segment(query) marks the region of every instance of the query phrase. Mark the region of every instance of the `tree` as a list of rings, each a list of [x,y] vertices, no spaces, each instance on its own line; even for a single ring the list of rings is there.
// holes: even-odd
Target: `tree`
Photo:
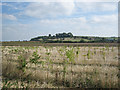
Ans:
[[[49,37],[51,37],[51,34],[49,34]]]
[[[73,35],[70,31],[68,34],[69,37],[73,37]]]

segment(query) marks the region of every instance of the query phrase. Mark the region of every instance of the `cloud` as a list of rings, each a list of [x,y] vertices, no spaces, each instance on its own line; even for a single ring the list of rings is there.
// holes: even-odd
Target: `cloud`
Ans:
[[[62,1],[60,0],[4,0],[4,2],[60,2]],[[120,0],[74,0],[77,2],[118,2]],[[65,1],[62,0],[63,2],[67,2],[70,1],[71,2],[73,0],[63,0]]]
[[[80,14],[85,13],[90,13],[94,12],[99,13],[101,12],[102,15],[102,12],[112,12],[117,11],[117,3],[112,3],[111,1],[111,3],[93,2],[75,2],[74,0],[70,0],[70,2],[66,1],[68,2],[65,2],[63,0],[59,2],[43,2],[31,3],[27,6],[22,14],[32,17],[43,19],[48,18],[57,18],[61,16],[68,16],[72,15],[76,12]]]
[[[92,16],[91,21],[95,23],[104,23],[102,24],[107,23],[109,23],[107,24],[112,23],[117,23],[118,17],[118,15],[114,14],[112,15],[96,15]]]
[[[34,32],[36,32],[32,29],[31,31],[32,25],[25,24],[21,24],[19,23],[17,24],[3,24],[2,29],[2,40],[3,40],[7,41],[5,40],[9,41],[14,40],[12,41],[17,40],[27,40],[25,39],[29,40],[33,35],[34,37]]]
[[[11,2],[13,3],[7,2],[2,2],[1,5],[2,7],[6,7],[10,9],[8,9],[9,11],[14,10],[22,10],[23,8],[21,4],[20,6],[20,2]],[[22,4],[23,4],[23,3],[22,2]]]
[[[49,27],[49,31],[51,27],[52,28],[51,30],[54,30],[60,32],[60,31],[62,32],[66,31],[68,32],[70,31],[77,35],[95,35],[106,36],[117,35],[117,30],[118,32],[117,25],[118,25],[117,20],[117,15],[115,14],[111,15],[98,15],[89,17],[89,19],[85,18],[87,17],[71,18],[66,19],[54,20],[42,20],[39,22],[37,23],[42,26],[41,27],[45,28],[43,27]],[[52,32],[54,31],[50,31]]]
[[[100,5],[101,10],[104,11],[113,11],[117,10],[117,2],[116,4],[114,3],[104,3]]]
[[[81,36],[85,35],[104,36],[117,36],[118,31],[117,26],[117,15],[101,15],[97,16],[93,16],[88,19],[85,17],[73,18],[59,19],[55,20],[55,19],[52,20],[48,19],[44,20],[40,20],[40,21],[33,24],[35,29],[39,28],[38,31],[39,33],[40,31],[41,35],[48,35],[49,33],[53,34],[61,32],[71,32],[75,35],[81,35]]]
[[[86,18],[84,17],[80,17],[78,18],[73,18],[61,19],[53,20],[55,19],[51,20],[48,19],[44,20],[40,20],[39,23],[42,24],[42,23],[45,24],[55,24],[66,23],[70,24],[71,22],[71,24],[76,23],[85,23],[86,22]]]
[[[115,12],[113,11],[117,11],[116,9],[117,5],[114,3],[83,3],[79,2],[79,3],[72,2],[68,3],[62,2],[40,2],[38,3],[26,3],[25,7],[21,10],[10,14],[3,14],[3,20],[11,20],[9,24],[5,22],[4,21],[3,28],[3,40],[22,40],[26,39],[29,40],[33,37],[35,37],[41,35],[48,35],[49,33],[54,34],[61,32],[71,32],[75,35],[79,35],[83,36],[87,35],[102,36],[117,36],[118,31],[117,26],[117,12]],[[22,7],[23,3],[20,3],[19,6],[15,3],[11,5],[14,7]],[[16,16],[20,14],[22,15],[20,16]],[[83,14],[83,13],[87,13],[88,14]],[[113,12],[111,15],[112,10]],[[75,14],[78,13],[77,15]],[[20,24],[23,23],[25,24]]]
[[[16,21],[18,19],[13,15],[7,14],[3,14],[2,16],[3,20],[7,20],[5,19],[10,20]]]
[[[105,25],[109,24],[107,25],[112,24],[116,24],[118,19],[118,15],[117,14],[113,14],[111,15],[94,15],[88,18],[84,16],[85,17],[72,18],[58,19],[53,19],[51,20],[47,19],[43,20],[45,19],[39,21],[38,23],[45,25],[46,23],[46,25],[51,24],[61,24],[59,23],[64,24],[72,25],[77,24],[75,25],[82,24],[86,24],[84,23],[91,24],[107,24]]]
[[[92,12],[102,12],[109,11],[113,11],[117,10],[117,3],[112,3],[114,2],[109,3],[105,3],[99,2],[100,3],[96,2],[92,2],[86,3],[88,2],[84,2],[80,3],[76,3],[76,6],[81,9],[81,11],[85,13]]]
[[[3,40],[29,40],[34,37],[42,35],[48,35],[49,33],[53,35],[54,34],[61,32],[71,32],[75,35],[88,36],[86,35],[97,36],[116,36],[118,35],[117,22],[117,15],[113,15],[115,14],[111,15],[105,15],[93,16],[88,19],[87,18],[83,16],[84,17],[74,18],[57,19],[44,19],[36,21],[32,23],[26,24],[9,24],[3,25]]]
[[[70,3],[62,2],[40,2],[38,3],[32,3],[28,5],[24,12],[24,14],[32,17],[43,18],[55,17],[67,15],[71,15],[73,13],[75,5],[74,6],[74,2],[68,2]]]

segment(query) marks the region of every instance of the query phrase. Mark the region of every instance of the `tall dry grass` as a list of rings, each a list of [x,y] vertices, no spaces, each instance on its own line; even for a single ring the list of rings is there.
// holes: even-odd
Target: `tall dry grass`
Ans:
[[[114,46],[113,51],[111,47],[109,49],[109,53],[106,48],[105,50],[106,54],[105,55],[106,59],[104,61],[103,58],[103,51],[102,51],[104,47],[55,47],[44,47],[40,46],[40,47],[3,47],[2,66],[2,67],[3,87],[6,80],[7,80],[12,83],[19,82],[15,85],[10,86],[17,88],[15,87],[21,88],[19,87],[39,88],[54,88],[59,87],[63,88],[67,87],[96,88],[118,88],[118,82],[119,76],[118,71],[117,48],[115,47]],[[65,50],[70,50],[70,48],[74,48],[75,58],[75,63],[73,64],[69,63],[71,62],[66,63],[66,71],[64,74],[64,60],[70,61],[69,60],[65,54]],[[35,64],[30,62],[30,59],[36,50],[38,55],[41,56],[39,60],[38,58],[38,63]],[[24,71],[18,68],[18,67],[22,67],[22,62],[21,58],[18,58],[18,56],[22,56],[22,57],[26,62],[26,66],[25,64]],[[85,61],[83,55],[87,55],[88,53],[88,49],[89,51],[89,60],[87,56],[85,56]],[[45,54],[50,52],[50,55]],[[77,57],[76,53],[77,51],[78,55]],[[72,73],[71,70],[71,66],[72,68]]]

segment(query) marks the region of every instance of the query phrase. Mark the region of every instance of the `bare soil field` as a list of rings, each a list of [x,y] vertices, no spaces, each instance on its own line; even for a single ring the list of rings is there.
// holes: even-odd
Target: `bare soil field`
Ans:
[[[118,47],[114,45],[99,45],[87,46],[88,44],[84,46],[78,45],[73,46],[71,45],[67,46],[69,45],[64,46],[64,45],[60,46],[56,46],[52,44],[50,46],[49,44],[45,46],[6,46],[6,45],[1,47],[2,49],[2,87],[5,88],[71,88],[69,87],[78,88],[119,88],[118,83],[119,76],[118,53]]]
[[[5,42],[2,42],[2,46],[118,46],[118,43],[42,43],[39,41],[13,41],[7,42],[9,41]]]

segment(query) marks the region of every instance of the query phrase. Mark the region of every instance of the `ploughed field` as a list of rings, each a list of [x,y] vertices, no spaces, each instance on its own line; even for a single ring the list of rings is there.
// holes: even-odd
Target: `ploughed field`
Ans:
[[[116,46],[74,46],[76,47],[70,46],[2,46],[2,87],[5,88],[59,88],[75,87],[84,88],[118,88],[118,80],[119,76],[118,71],[119,73],[118,60],[118,47]]]

